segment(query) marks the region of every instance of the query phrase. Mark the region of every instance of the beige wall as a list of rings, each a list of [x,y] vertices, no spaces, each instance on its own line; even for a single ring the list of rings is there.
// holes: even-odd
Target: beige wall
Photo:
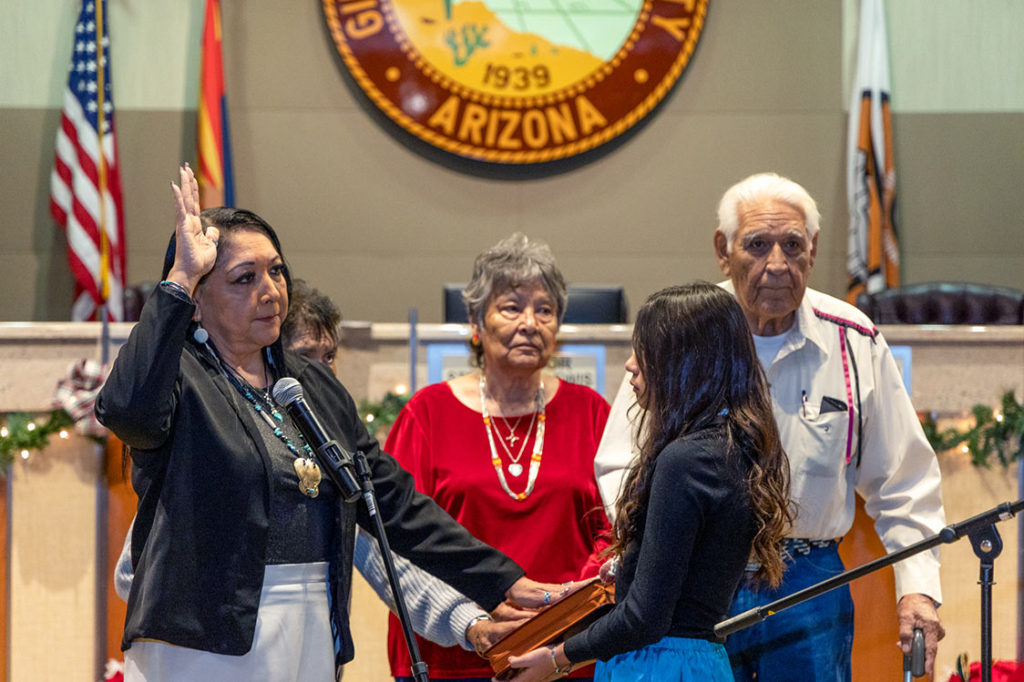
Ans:
[[[592,164],[559,176],[514,182],[471,177],[429,162],[394,139],[363,110],[348,89],[325,35],[319,2],[246,1],[224,7],[225,53],[239,204],[254,208],[280,229],[292,268],[339,301],[348,319],[403,320],[412,305],[427,322],[441,319],[441,283],[466,279],[474,253],[516,228],[550,241],[570,281],[623,283],[634,309],[657,287],[685,279],[719,277],[709,247],[715,202],[725,187],[750,172],[773,168],[803,183],[820,202],[824,228],[812,285],[839,294],[845,281],[845,111],[857,2],[713,0],[700,44],[684,77],[656,116],[626,144]],[[898,176],[906,282],[959,278],[1024,287],[1024,195],[1018,189],[1024,158],[1024,55],[1006,48],[1023,13],[1019,3],[1003,0],[974,2],[909,0],[889,6]],[[64,264],[64,241],[48,214],[48,176],[76,2],[63,0],[42,4],[0,0],[3,25],[19,29],[0,48],[0,157],[18,162],[0,184],[0,288],[0,319],[66,320],[72,286]],[[154,279],[170,224],[168,183],[179,160],[192,158],[201,0],[188,0],[171,10],[149,3],[110,0],[115,98],[127,221],[130,281]]]

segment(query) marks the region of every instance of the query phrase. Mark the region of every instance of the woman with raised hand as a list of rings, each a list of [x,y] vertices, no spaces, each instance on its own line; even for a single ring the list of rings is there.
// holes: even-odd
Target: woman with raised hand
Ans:
[[[326,366],[281,349],[280,328],[289,306],[290,278],[278,237],[272,227],[252,212],[233,208],[199,210],[198,187],[190,168],[180,169],[180,188],[172,184],[177,216],[160,283],[122,349],[97,400],[97,417],[131,449],[133,486],[140,497],[130,545],[135,576],[129,591],[124,638],[126,680],[336,680],[336,667],[354,656],[348,621],[354,523],[371,526],[364,507],[344,503],[285,411],[275,402],[270,389],[279,378],[290,375],[303,384],[306,400],[328,431],[346,450],[365,452],[393,549],[491,610],[508,598],[523,607],[540,607],[556,586],[531,582],[511,559],[472,537],[428,498],[415,492],[411,477],[366,433],[349,394]]]

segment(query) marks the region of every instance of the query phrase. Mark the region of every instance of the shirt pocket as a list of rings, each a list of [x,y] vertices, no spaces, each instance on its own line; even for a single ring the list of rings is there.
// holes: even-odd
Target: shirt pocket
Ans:
[[[833,411],[820,412],[820,397],[815,400],[810,400],[796,411],[795,427],[797,431],[788,440],[789,445],[795,443],[799,451],[787,452],[792,460],[797,460],[798,464],[794,469],[804,475],[822,478],[835,478],[841,476],[846,463],[845,455],[849,423],[849,411]]]

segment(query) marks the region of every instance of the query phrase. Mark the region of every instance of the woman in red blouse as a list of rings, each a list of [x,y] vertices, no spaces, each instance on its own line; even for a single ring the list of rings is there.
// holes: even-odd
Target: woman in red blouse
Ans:
[[[424,388],[405,406],[391,430],[385,448],[414,476],[418,490],[432,497],[475,536],[506,553],[538,581],[561,583],[596,575],[602,561],[600,554],[608,544],[609,529],[594,478],[593,460],[610,407],[594,390],[563,381],[543,371],[552,355],[567,299],[565,282],[548,247],[517,232],[480,254],[475,261],[472,280],[463,293],[472,332],[471,344],[478,371]],[[419,647],[432,680],[489,680],[493,674],[485,659],[457,647],[442,647],[419,638]],[[410,680],[410,662],[400,626],[392,614],[389,626],[388,646],[392,672],[399,681]],[[500,617],[518,619],[531,615],[506,605],[499,607]],[[591,666],[575,672],[573,678],[591,678]],[[479,642],[478,649],[492,642]]]

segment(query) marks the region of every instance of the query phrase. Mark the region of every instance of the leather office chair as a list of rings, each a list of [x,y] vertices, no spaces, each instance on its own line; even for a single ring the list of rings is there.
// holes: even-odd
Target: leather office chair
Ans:
[[[877,324],[1003,325],[1024,325],[1024,292],[1013,288],[971,283],[941,282],[926,282],[889,289],[874,295],[861,294],[856,301],[857,307],[868,315]]]
[[[144,281],[130,286],[125,289],[124,296],[125,301],[124,308],[124,321],[129,322],[138,322],[143,306],[156,287],[158,283],[150,281]]]

